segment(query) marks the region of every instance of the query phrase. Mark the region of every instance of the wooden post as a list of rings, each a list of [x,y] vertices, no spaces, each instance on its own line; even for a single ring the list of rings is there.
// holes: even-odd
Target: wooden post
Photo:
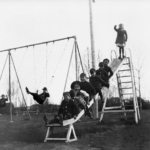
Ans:
[[[92,8],[92,2],[93,1],[89,0],[89,9],[90,23],[90,29],[91,43],[91,48],[92,62],[92,67],[96,69],[95,60],[95,54],[94,39],[93,27],[93,23]],[[94,107],[94,117],[95,119],[99,117],[98,114],[98,100],[95,100]]]

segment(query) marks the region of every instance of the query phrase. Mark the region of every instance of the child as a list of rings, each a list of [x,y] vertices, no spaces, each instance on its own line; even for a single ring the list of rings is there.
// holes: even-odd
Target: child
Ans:
[[[2,108],[6,107],[6,101],[8,101],[7,95],[6,94],[6,98],[4,94],[1,95],[0,104],[1,109]]]
[[[81,90],[82,90],[88,93],[90,97],[89,101],[90,100],[96,95],[96,94],[95,90],[92,85],[88,82],[86,80],[87,78],[85,73],[81,73],[80,76],[80,81],[81,79],[80,86]]]
[[[78,109],[76,105],[72,100],[69,92],[64,92],[63,95],[64,98],[61,104],[57,115],[54,116],[54,119],[49,122],[45,114],[44,118],[45,124],[52,123],[58,123],[62,124],[63,120],[65,120],[73,118],[75,119],[78,114]]]
[[[119,48],[119,59],[121,59],[121,52],[122,54],[122,58],[126,57],[124,55],[124,51],[125,41],[126,43],[128,38],[126,30],[124,30],[124,28],[123,24],[119,24],[119,28],[117,29],[115,24],[114,29],[117,33],[117,36],[115,44],[116,42],[116,44]]]
[[[6,98],[4,94],[1,95],[0,104],[1,112],[4,113],[4,110],[6,106],[6,101],[8,101],[8,98],[6,94]],[[1,114],[0,113],[0,115],[1,115]]]
[[[48,97],[50,97],[50,94],[48,92],[46,87],[45,87],[42,89],[43,91],[41,94],[35,93],[30,92],[28,88],[26,86],[26,91],[27,93],[32,95],[34,100],[35,100],[40,104],[42,105],[43,104],[46,102]]]
[[[104,86],[108,88],[109,88],[108,77],[108,75],[105,69],[104,68],[104,64],[105,63],[101,62],[99,64],[99,68],[100,69],[96,70],[96,75],[100,77],[104,82],[102,84],[102,88]]]
[[[104,70],[105,70],[107,74],[106,79],[107,77],[107,83],[109,83],[109,79],[113,76],[113,72],[109,66],[108,67],[109,62],[109,58],[108,60],[107,58],[103,60],[104,66]],[[109,89],[109,86],[108,87]]]
[[[78,81],[76,81],[71,84],[71,88],[72,90],[70,92],[72,98],[78,107],[80,109],[84,109],[85,111],[85,115],[87,115],[91,118],[93,119],[92,113],[90,112],[88,106],[87,108],[87,104],[89,104],[89,94],[82,90],[80,90],[80,82]]]
[[[90,69],[91,78],[90,76],[89,81],[94,88],[96,92],[96,94],[99,93],[99,95],[103,103],[103,98],[101,90],[103,84],[104,85],[107,83],[105,81],[100,78],[100,77],[96,75],[96,71],[93,67],[92,69]]]

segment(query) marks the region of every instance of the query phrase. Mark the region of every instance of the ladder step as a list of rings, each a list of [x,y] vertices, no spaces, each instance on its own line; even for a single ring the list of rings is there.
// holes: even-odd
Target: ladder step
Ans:
[[[120,93],[123,95],[132,95],[134,93]]]
[[[118,72],[126,71],[130,71],[130,69],[127,69],[123,70],[119,70]]]
[[[122,64],[125,65],[129,65],[131,63],[124,63],[126,64]]]
[[[127,81],[129,82],[120,82],[123,83],[132,83],[132,81]]]
[[[131,75],[127,76],[121,76],[117,78],[126,77],[131,77]]]
[[[125,89],[132,89],[132,87],[128,87],[124,88],[119,88],[120,90]]]
[[[116,109],[121,109],[123,107],[121,106],[115,106],[113,107],[105,107],[105,110]]]
[[[102,111],[99,113],[113,113],[114,111],[114,113],[127,112],[134,112],[136,110],[108,110],[106,111]]]
[[[134,105],[126,105],[123,107],[134,107]]]

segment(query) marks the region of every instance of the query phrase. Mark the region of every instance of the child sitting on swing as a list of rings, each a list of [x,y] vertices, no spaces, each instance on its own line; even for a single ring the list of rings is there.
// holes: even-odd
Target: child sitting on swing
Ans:
[[[0,104],[0,108],[1,108],[3,113],[4,113],[4,109],[6,106],[6,101],[8,101],[8,98],[6,94],[6,98],[4,94],[1,95]],[[1,115],[1,114],[0,113],[0,115]]]
[[[5,96],[3,93],[1,96],[0,102],[0,106],[1,108],[6,107],[6,101],[8,101],[7,94],[5,98]]]
[[[71,119],[72,118],[76,119],[76,117],[78,114],[78,109],[76,105],[72,99],[70,95],[70,92],[64,92],[63,95],[64,98],[59,108],[58,114],[56,115],[54,115],[54,120],[53,118],[50,122],[48,119],[46,115],[45,115],[43,119],[44,119],[46,125],[47,124],[58,123],[62,124],[63,120]]]
[[[32,95],[34,100],[38,102],[38,103],[42,105],[42,104],[46,103],[48,97],[50,97],[50,94],[48,92],[46,87],[45,87],[42,89],[43,91],[41,94],[35,93],[30,92],[28,88],[26,86],[26,91],[27,93]]]

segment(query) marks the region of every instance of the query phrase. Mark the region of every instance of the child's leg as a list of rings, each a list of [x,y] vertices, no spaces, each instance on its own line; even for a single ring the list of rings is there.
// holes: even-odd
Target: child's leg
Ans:
[[[62,123],[63,121],[63,114],[59,114],[59,122]]]
[[[121,50],[120,57],[122,58],[123,58],[122,47],[120,47],[120,52]],[[122,57],[121,56],[122,53]]]
[[[92,120],[93,118],[92,113],[91,112],[87,106],[86,105],[85,115],[86,117],[86,115],[90,117]]]
[[[119,59],[121,59],[121,47],[119,47]]]
[[[34,100],[38,102],[39,104],[43,104],[44,101],[42,100],[40,96],[36,93],[34,93],[30,92],[28,88],[26,86],[26,91],[27,93],[32,95]]]
[[[98,92],[102,102],[103,102],[103,96],[100,88],[99,91],[100,92]]]
[[[90,97],[85,97],[85,101],[89,106],[89,101]]]
[[[124,47],[122,47],[122,53],[123,59],[125,57],[124,54]]]
[[[45,126],[46,125],[49,123],[48,119],[46,115],[44,115],[43,118],[45,122]]]

